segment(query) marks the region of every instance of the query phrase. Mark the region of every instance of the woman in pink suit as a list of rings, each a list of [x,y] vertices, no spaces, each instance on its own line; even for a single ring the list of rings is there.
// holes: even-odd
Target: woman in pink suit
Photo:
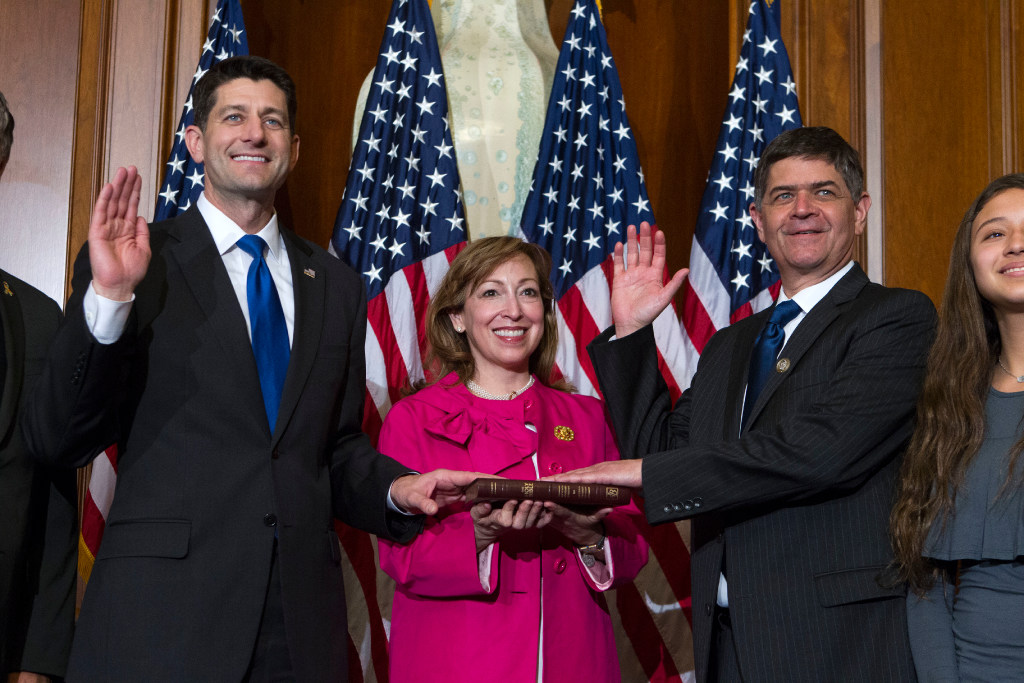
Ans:
[[[498,680],[514,682],[620,681],[612,626],[603,592],[633,579],[647,560],[647,546],[638,529],[643,528],[642,514],[633,506],[582,513],[548,502],[510,501],[498,507],[485,503],[449,507],[427,523],[423,533],[407,546],[380,541],[380,565],[397,583],[391,626],[391,680],[396,683]],[[558,341],[548,254],[538,247],[509,236],[476,240],[453,261],[427,312],[427,331],[437,381],[394,405],[384,424],[378,446],[414,469],[425,471],[439,466],[490,473],[506,478],[533,479],[619,457],[599,400],[571,394],[565,382],[549,383]]]

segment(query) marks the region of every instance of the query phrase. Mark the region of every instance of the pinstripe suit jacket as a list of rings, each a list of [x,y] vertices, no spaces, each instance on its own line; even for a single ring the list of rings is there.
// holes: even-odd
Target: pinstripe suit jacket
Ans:
[[[718,576],[727,562],[730,609],[741,671],[747,681],[914,681],[915,675],[909,651],[902,587],[886,586],[881,574],[892,558],[886,529],[901,453],[912,428],[912,415],[935,320],[934,306],[922,293],[873,285],[857,265],[804,317],[779,356],[791,360],[788,371],[772,375],[752,409],[747,427],[741,432],[741,411],[752,346],[771,311],[746,318],[716,334],[705,347],[692,383],[673,409],[655,361],[655,345],[650,328],[610,343],[608,330],[589,347],[624,457],[642,458],[646,513],[652,524],[691,518],[694,651],[698,681],[707,681]]]

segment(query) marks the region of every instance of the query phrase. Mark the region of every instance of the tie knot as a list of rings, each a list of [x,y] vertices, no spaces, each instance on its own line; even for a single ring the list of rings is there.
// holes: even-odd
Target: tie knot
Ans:
[[[769,322],[784,327],[798,315],[801,311],[800,307],[794,300],[787,300],[776,305],[770,317]]]
[[[256,235],[245,235],[236,242],[238,246],[255,260],[259,260],[263,258],[263,253],[264,249],[267,245],[265,241],[260,237]]]

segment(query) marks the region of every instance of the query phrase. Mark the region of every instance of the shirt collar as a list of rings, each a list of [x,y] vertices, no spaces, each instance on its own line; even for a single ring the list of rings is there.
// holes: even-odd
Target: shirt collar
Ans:
[[[787,296],[784,289],[780,290],[777,304],[792,298],[799,306],[802,312],[807,313],[828,294],[831,289],[852,269],[854,261],[850,260],[845,266],[825,280],[802,289],[792,297]]]
[[[204,191],[196,202],[197,207],[209,229],[219,252],[222,256],[235,247],[238,240],[246,234],[237,224],[207,199]],[[276,210],[266,225],[256,234],[267,243],[269,250],[269,256],[275,260],[279,260],[284,249],[284,244],[280,232]]]

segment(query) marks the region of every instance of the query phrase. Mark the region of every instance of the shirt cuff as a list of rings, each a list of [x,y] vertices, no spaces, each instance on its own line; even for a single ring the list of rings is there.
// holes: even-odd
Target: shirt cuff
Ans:
[[[481,586],[485,593],[491,593],[491,588],[490,577],[491,561],[494,548],[493,542],[478,554],[478,574]]]
[[[129,301],[121,302],[108,299],[97,294],[91,281],[83,300],[83,309],[88,329],[97,342],[108,345],[118,341],[124,332],[135,297],[134,293]]]

